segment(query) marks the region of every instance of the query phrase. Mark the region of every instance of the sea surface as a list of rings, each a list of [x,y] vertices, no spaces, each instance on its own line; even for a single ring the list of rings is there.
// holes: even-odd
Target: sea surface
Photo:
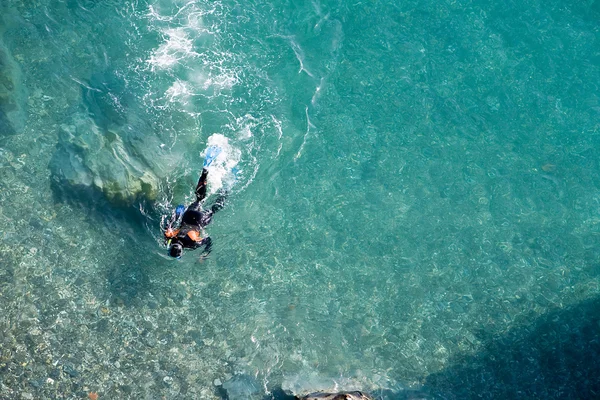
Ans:
[[[534,0],[280,1],[192,0],[126,1],[105,0],[0,0],[0,399],[82,399],[95,392],[102,399],[268,399],[281,392],[302,394],[318,390],[364,390],[381,399],[588,399],[600,395],[600,1]],[[188,251],[180,261],[168,259],[160,225],[177,205],[191,202],[207,145],[213,139],[227,144],[227,154],[211,176],[209,206],[219,190],[228,189],[226,205],[206,228],[215,246],[207,259]]]

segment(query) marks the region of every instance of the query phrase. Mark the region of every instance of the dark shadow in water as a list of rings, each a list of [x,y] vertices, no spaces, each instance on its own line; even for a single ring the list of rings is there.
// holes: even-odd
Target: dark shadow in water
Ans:
[[[149,234],[146,226],[150,217],[143,215],[135,206],[125,207],[118,207],[105,200],[101,193],[89,188],[82,187],[75,190],[70,190],[57,182],[53,182],[52,186],[54,201],[66,203],[86,211],[88,222],[98,227],[100,236],[104,231],[107,237],[112,236],[107,242],[118,243],[113,250],[113,254],[107,254],[103,262],[103,271],[106,275],[111,304],[122,306],[135,306],[147,303],[149,299],[148,293],[153,293],[152,299],[156,298],[155,293],[161,291],[154,287],[149,276],[150,268],[156,261],[156,255],[153,251],[157,245],[156,241]]]
[[[159,279],[153,279],[158,270],[165,264],[158,252],[164,252],[166,260],[166,249],[163,243],[160,229],[161,213],[155,208],[139,199],[135,205],[121,206],[109,202],[100,191],[84,186],[70,186],[54,178],[51,185],[54,202],[65,203],[86,211],[88,223],[98,227],[98,236],[106,234],[106,240],[101,239],[99,245],[105,247],[114,242],[115,248],[102,259],[103,272],[106,276],[111,304],[119,306],[135,307],[144,305],[153,309],[171,304],[182,304],[186,296],[185,287]],[[168,264],[176,268],[178,264]]]
[[[579,304],[570,308],[549,313],[526,325],[513,329],[504,336],[490,335],[482,340],[486,343],[485,349],[476,355],[456,357],[447,369],[429,376],[422,391],[401,390],[397,391],[385,390],[372,392],[371,396],[377,400],[442,399],[600,399],[600,297]],[[295,400],[280,389],[275,389],[262,400]]]
[[[108,288],[111,294],[111,303],[117,306],[141,306],[147,299],[147,294],[152,291],[151,284],[148,273],[143,266],[138,260],[122,260],[125,262],[114,262],[106,269]]]
[[[380,390],[369,394],[374,400],[425,400],[428,398],[422,392],[409,390],[398,391],[386,390]],[[270,394],[263,397],[263,400],[300,400],[301,398],[287,394],[284,390],[278,387],[272,390]],[[225,391],[221,389],[219,394],[223,400],[230,400]]]
[[[0,103],[0,137],[13,135],[16,133],[14,129],[10,123],[8,119],[8,117],[1,107],[2,106]],[[1,63],[0,66],[1,68]]]
[[[487,338],[485,350],[473,356],[463,356],[455,359],[452,366],[427,378],[425,388],[434,398],[455,399],[600,399],[600,297],[567,309],[553,312],[541,317],[529,325],[515,328],[504,336]]]
[[[105,130],[117,126],[121,126],[127,122],[127,110],[133,106],[133,97],[129,92],[125,79],[117,74],[116,71],[106,70],[92,74],[87,85],[82,87],[82,94],[83,102],[89,114],[98,126]]]
[[[126,205],[128,204],[119,205],[108,201],[102,192],[96,189],[91,185],[87,186],[83,185],[74,185],[60,180],[58,177],[54,176],[51,180],[51,187],[54,203],[66,203],[78,208],[86,210],[89,216],[108,228],[121,229],[125,228],[127,232],[135,235],[136,239],[140,239],[140,228],[146,235],[145,225],[151,220],[160,221],[160,214],[151,205],[147,205],[145,201],[140,199],[134,204]]]

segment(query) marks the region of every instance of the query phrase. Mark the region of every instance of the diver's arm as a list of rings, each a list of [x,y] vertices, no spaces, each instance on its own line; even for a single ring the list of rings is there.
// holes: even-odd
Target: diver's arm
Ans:
[[[174,216],[165,222],[162,228],[163,232],[165,232],[170,229],[172,229],[173,225],[175,221],[175,220]]]
[[[212,239],[209,237],[205,237],[207,238],[204,238],[201,244],[205,246],[204,250],[202,252],[201,256],[203,255],[207,255],[211,252],[212,248]]]
[[[174,213],[172,213],[170,218],[166,222],[162,228],[164,234],[166,238],[170,238],[176,235],[179,229],[174,229],[178,222],[185,209],[184,205],[178,205]]]
[[[170,238],[174,236],[173,233],[175,231],[173,228],[174,224],[176,223],[177,219],[174,212],[170,218],[170,219],[166,220],[166,222],[162,228],[164,236],[167,238]]]
[[[165,240],[168,240],[173,238],[176,237],[179,232],[179,229],[174,229],[170,226],[165,229],[164,234]]]
[[[203,252],[204,253],[210,252],[210,249],[212,242],[211,238],[209,236],[203,237],[199,236],[201,235],[196,231],[191,231],[187,233],[188,237],[193,240],[193,248],[196,249],[200,247],[205,246],[205,248]]]
[[[203,245],[210,246],[211,241],[210,237],[202,237],[199,232],[200,231],[193,230],[189,230],[186,234],[187,239],[191,239],[191,243],[188,242],[188,246],[194,249],[196,249],[203,246]]]

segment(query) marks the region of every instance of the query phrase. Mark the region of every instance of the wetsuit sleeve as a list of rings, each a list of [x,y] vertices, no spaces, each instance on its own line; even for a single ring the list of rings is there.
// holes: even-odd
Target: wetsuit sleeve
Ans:
[[[211,210],[212,214],[213,214],[220,210],[224,207],[225,203],[228,193],[225,191],[221,191],[217,199],[213,205],[212,204]]]
[[[166,240],[176,237],[179,232],[179,229],[175,230],[170,227],[168,227],[164,232],[164,236]]]
[[[209,237],[205,237],[200,245],[200,246],[204,245],[205,247],[202,253],[207,255],[211,252],[212,248],[212,239]]]
[[[165,223],[162,229],[164,235],[166,239],[171,238],[177,234],[176,229],[174,229],[173,225],[174,225],[177,219],[175,213],[173,213],[170,218]]]

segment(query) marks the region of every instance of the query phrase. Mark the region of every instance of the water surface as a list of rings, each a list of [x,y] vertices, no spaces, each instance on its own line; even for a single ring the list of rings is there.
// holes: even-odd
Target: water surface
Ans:
[[[495,3],[486,1],[322,2],[84,1],[43,2],[2,2],[3,61],[0,65],[0,79],[11,79],[10,97],[20,112],[0,96],[0,127],[11,125],[0,136],[1,308],[0,398],[78,398],[94,391],[107,398],[219,398],[214,384],[241,376],[257,388],[256,399],[276,387],[318,389],[336,382],[347,389],[390,390],[400,399],[412,390],[443,398],[592,397],[594,361],[583,354],[598,354],[594,312],[600,287],[598,115],[600,74],[598,36],[599,7],[596,2],[536,1]],[[176,205],[191,200],[208,138],[222,133],[241,154],[239,177],[226,206],[208,230],[216,246],[208,261],[191,252],[178,263],[167,259],[160,235],[160,216]],[[108,183],[133,174],[150,174],[157,183],[152,196],[121,204],[91,183],[99,177]],[[544,383],[530,386],[521,383],[522,375]],[[505,357],[513,361],[506,369],[493,361]]]

